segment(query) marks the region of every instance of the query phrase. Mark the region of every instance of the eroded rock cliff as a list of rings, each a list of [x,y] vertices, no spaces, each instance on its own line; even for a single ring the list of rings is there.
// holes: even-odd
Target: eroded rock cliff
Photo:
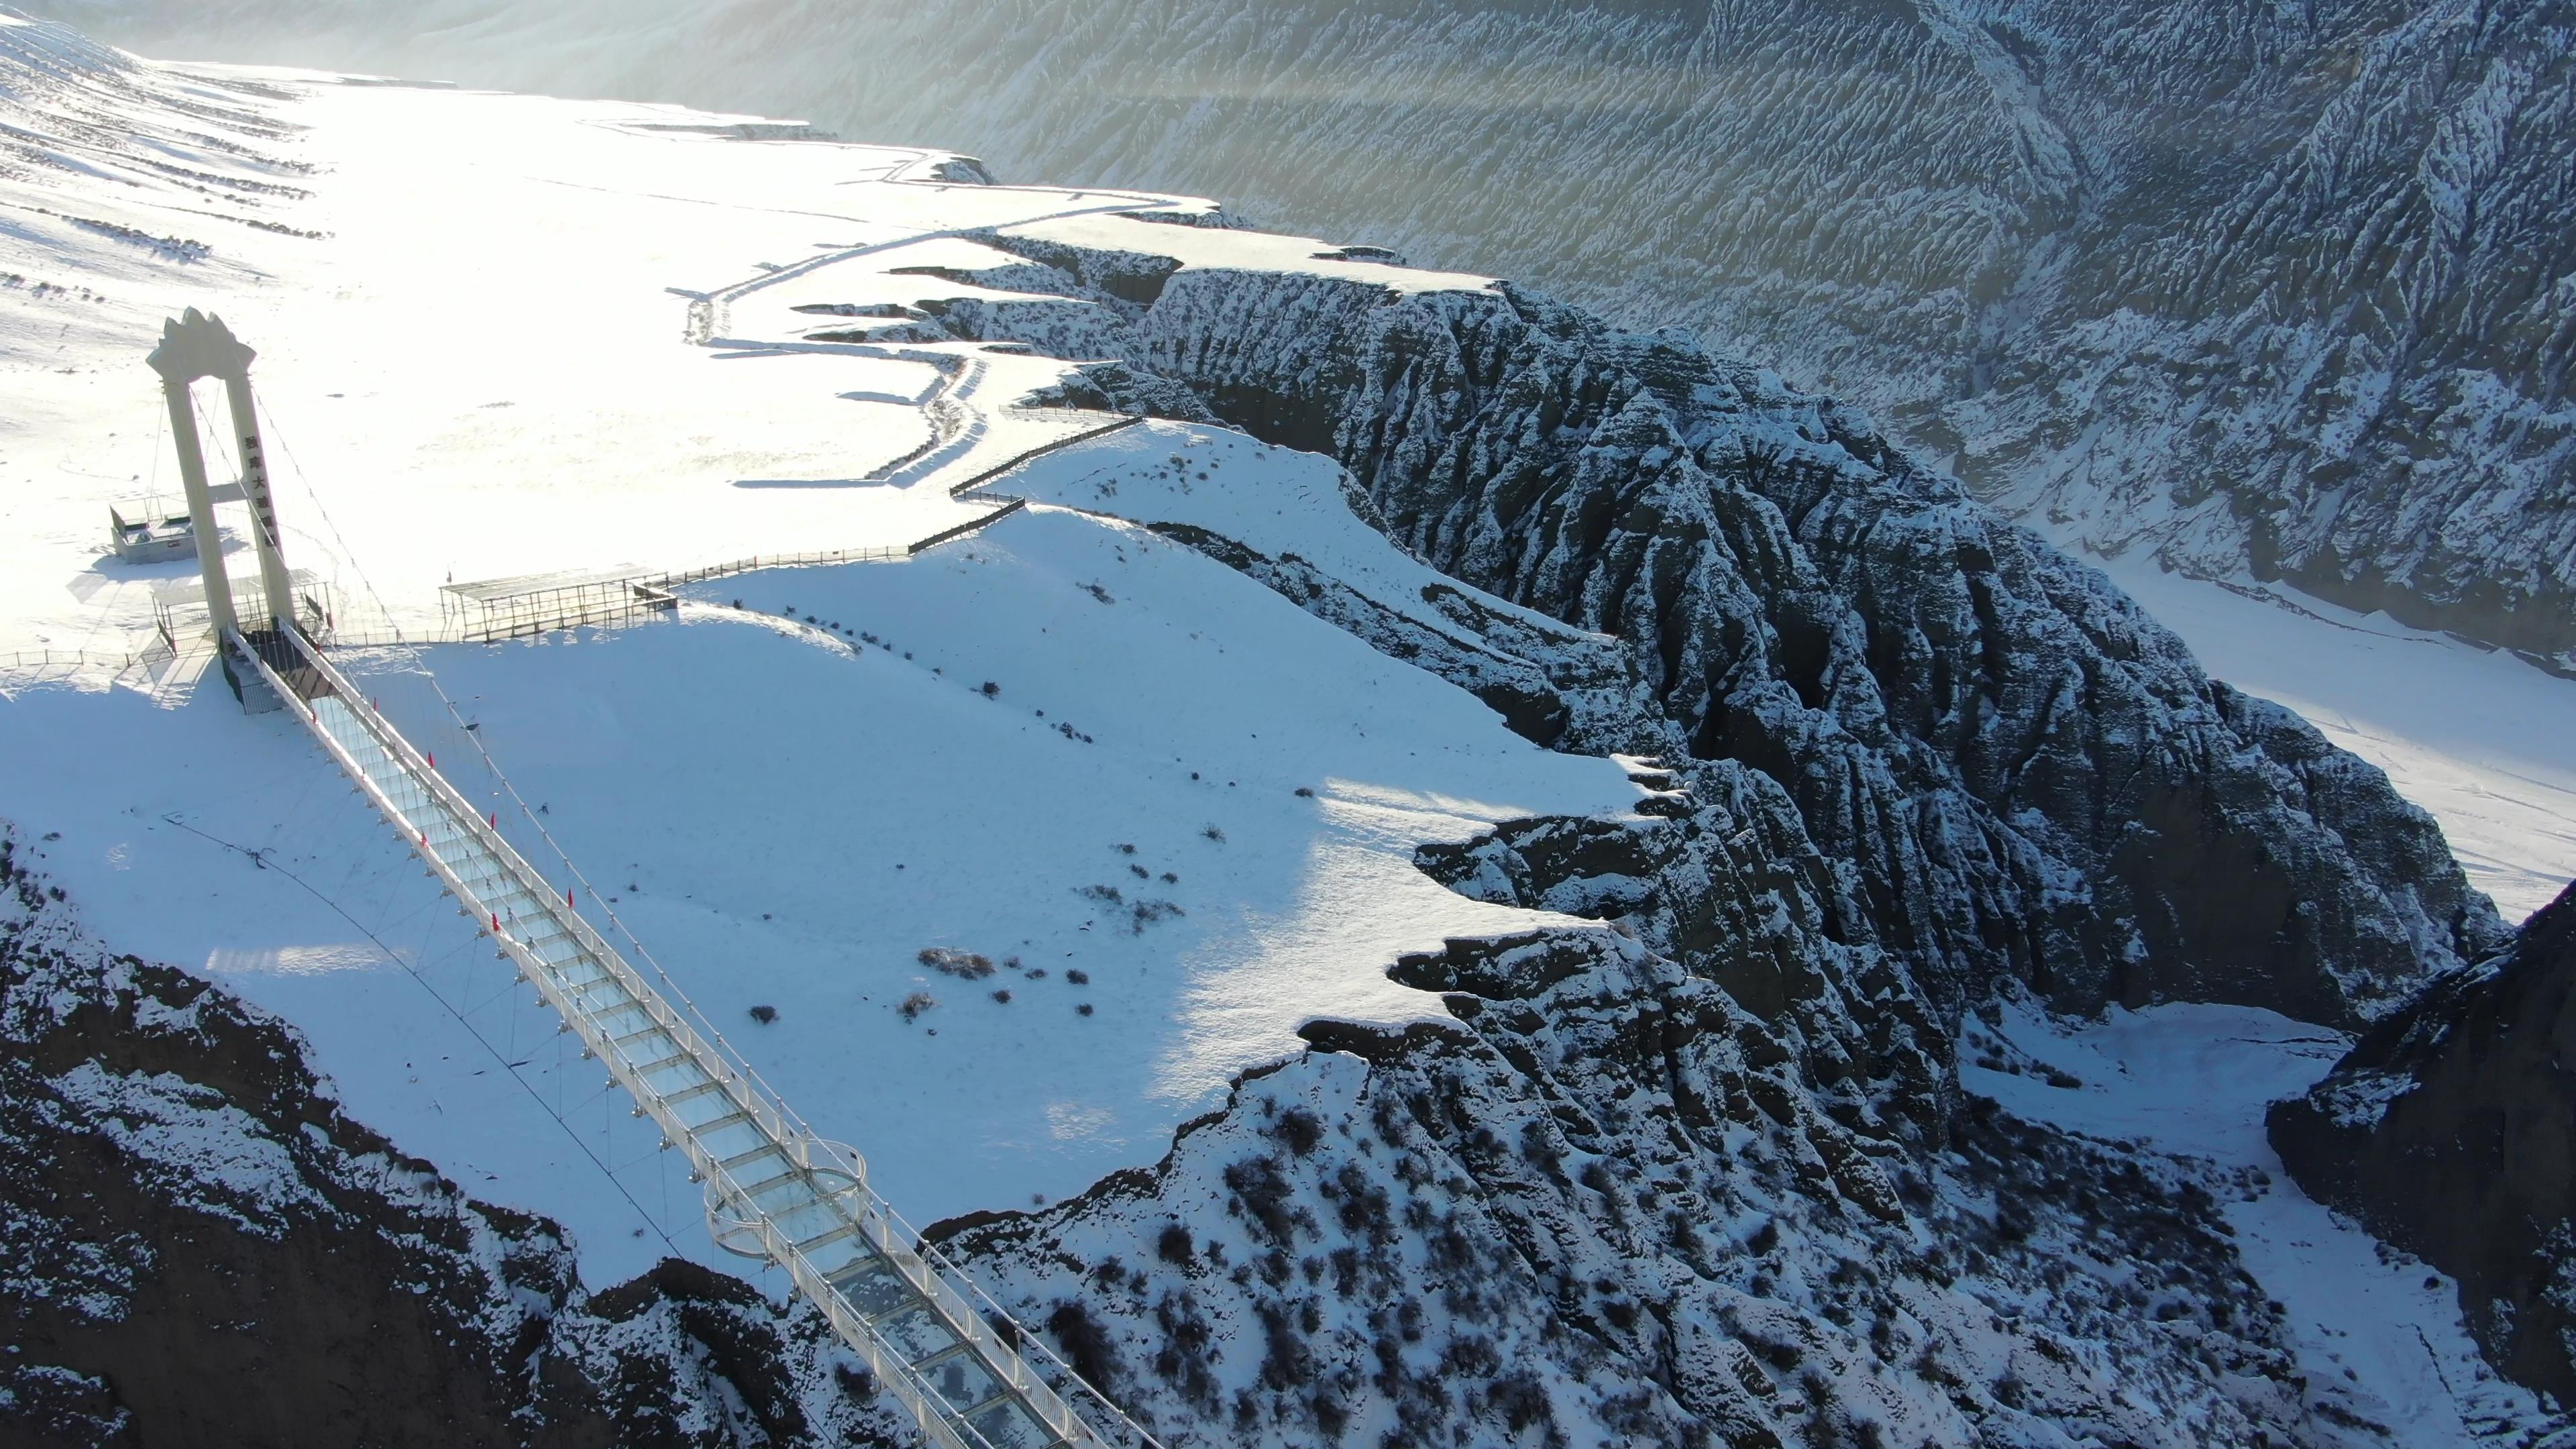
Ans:
[[[2576,1050],[2576,886],[2528,920],[2506,951],[2438,981],[2406,1009],[2377,1025],[2314,1091],[2273,1108],[2270,1135],[2283,1160],[2312,1194],[2359,1217],[2380,1235],[2416,1253],[2457,1279],[2469,1323],[2492,1360],[2519,1380],[2576,1401],[2576,1072],[2567,1060]]]
[[[1176,382],[1191,404],[1268,440],[1337,457],[1387,534],[1443,573],[1621,644],[1636,696],[1553,745],[1659,754],[1693,771],[1702,797],[1790,807],[1757,858],[1820,857],[1808,891],[1826,939],[1885,947],[1946,1012],[2006,979],[2026,982],[2068,1010],[2169,998],[2246,1002],[2329,1023],[2373,1020],[2425,979],[2502,939],[2492,906],[2468,887],[2430,819],[2289,712],[2206,679],[2181,644],[2103,580],[1926,470],[1857,415],[1671,333],[1635,334],[1510,286],[1417,292],[1314,274],[1154,264],[1150,227],[1119,251],[1006,232],[989,240],[1040,265],[979,272],[983,285],[1073,298],[1062,311],[949,311],[951,331],[1118,359],[1069,386],[1067,400],[1166,412]]]

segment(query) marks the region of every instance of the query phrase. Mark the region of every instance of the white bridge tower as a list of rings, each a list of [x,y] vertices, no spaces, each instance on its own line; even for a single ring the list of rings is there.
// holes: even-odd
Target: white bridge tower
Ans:
[[[256,352],[238,340],[219,318],[190,307],[180,319],[167,321],[160,342],[146,360],[162,379],[211,622],[219,638],[235,632],[251,637],[296,629],[294,589],[283,557],[277,520],[248,371]],[[243,620],[233,598],[213,509],[214,499],[199,438],[191,385],[209,376],[223,380],[241,467],[240,487],[253,521],[252,534],[261,578],[262,598],[248,621]]]

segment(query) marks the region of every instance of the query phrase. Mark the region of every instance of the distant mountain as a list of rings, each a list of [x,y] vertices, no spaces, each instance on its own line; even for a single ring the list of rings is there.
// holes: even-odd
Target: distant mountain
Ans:
[[[1164,0],[1140,3],[686,4],[283,4],[276,0],[57,0],[62,15],[150,52],[367,67],[505,86],[802,112],[853,135],[973,149],[1006,176],[1203,190],[1269,224],[1367,235],[1417,257],[1501,269],[1631,324],[1673,323],[1874,411],[1896,437],[1994,502],[2111,553],[2144,548],[2185,571],[2252,575],[2576,666],[2576,75],[2576,5],[2326,0],[2276,6],[2076,0],[1557,5]]]

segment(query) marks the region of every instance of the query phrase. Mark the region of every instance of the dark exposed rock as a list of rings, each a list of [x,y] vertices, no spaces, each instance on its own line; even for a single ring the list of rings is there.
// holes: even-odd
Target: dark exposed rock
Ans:
[[[2313,1195],[2358,1217],[2374,1231],[2457,1278],[2468,1322],[2490,1359],[2512,1377],[2576,1403],[2576,1068],[2576,885],[2529,920],[2506,951],[2436,982],[2403,1011],[2381,1022],[2307,1096],[2278,1104],[2270,1115],[2271,1138],[2288,1168]]]
[[[1227,1443],[1408,1443],[1580,1442],[1601,1436],[1673,1446],[2060,1442],[2319,1443],[2281,1323],[2242,1268],[2209,1196],[2187,1180],[1977,1106],[1957,1115],[1936,1157],[1919,1162],[1836,1124],[1765,1026],[1716,987],[1613,932],[1555,930],[1451,945],[1398,968],[1409,983],[1443,992],[1469,1029],[1426,1023],[1399,1032],[1319,1022],[1312,1055],[1241,1079],[1224,1109],[1185,1127],[1167,1159],[1036,1214],[987,1214],[934,1229],[1014,1306],[1092,1364],[1105,1387],[1173,1445]],[[2150,1307],[2193,1331],[2157,1328]]]

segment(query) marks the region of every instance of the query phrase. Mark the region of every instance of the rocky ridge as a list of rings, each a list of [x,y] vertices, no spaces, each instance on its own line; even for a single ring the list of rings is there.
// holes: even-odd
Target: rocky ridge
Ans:
[[[1387,1035],[1318,1023],[1313,1056],[1247,1082],[1154,1173],[1122,1175],[1071,1206],[943,1228],[1137,1409],[1178,1434],[1215,1417],[1260,1442],[1304,1443],[1358,1426],[1401,1442],[1504,1439],[1537,1426],[1671,1441],[2016,1443],[2039,1428],[2142,1442],[2330,1442],[2368,1415],[2344,1386],[2299,1375],[2214,1214],[2218,1196],[2256,1190],[2008,1119],[1957,1092],[1952,1043],[1965,1007],[2029,989],[2072,1011],[2161,999],[2236,999],[2359,1024],[2398,1007],[2434,963],[2458,964],[2503,938],[2423,817],[2286,712],[2204,680],[2180,646],[2099,579],[1915,465],[1855,416],[1666,334],[1635,336],[1518,289],[1407,292],[1296,273],[1186,267],[1152,247],[1072,244],[1039,227],[981,238],[1017,260],[948,279],[1063,301],[991,307],[925,294],[911,312],[957,335],[1094,358],[1045,400],[1222,421],[1344,462],[1352,507],[1445,574],[1563,621],[1558,634],[1432,587],[1439,628],[1302,560],[1138,515],[1391,653],[1453,678],[1544,744],[1645,757],[1646,822],[1528,820],[1420,859],[1455,890],[1604,920],[1611,929],[1468,943],[1398,965],[1399,978],[1443,993],[1466,1030]],[[2123,1326],[2172,1311],[2237,1358],[2180,1362]],[[2089,1376],[2117,1361],[2143,1386],[2125,1401]],[[2135,1275],[2179,1256],[2193,1266],[2170,1284]]]
[[[2313,1195],[2359,1217],[2376,1233],[2457,1278],[2467,1321],[2491,1360],[2517,1379],[2576,1402],[2576,1104],[2576,1076],[2565,1061],[2576,1032],[2576,886],[2528,921],[2505,952],[2439,979],[2403,1012],[2376,1025],[2311,1093],[2273,1108],[2270,1135],[2283,1160]]]
[[[1666,757],[1705,800],[1731,802],[1751,861],[1800,862],[1820,936],[1886,948],[1944,1011],[2015,979],[2073,1011],[2166,998],[2241,1001],[2312,1020],[2358,1024],[2396,1006],[2424,976],[2491,948],[2504,928],[2452,863],[2431,820],[2289,712],[2205,679],[2179,643],[2094,573],[1991,514],[1845,410],[1670,333],[1632,334],[1514,286],[1416,292],[1315,274],[1190,267],[1154,253],[1145,227],[1126,250],[1052,240],[1043,226],[986,240],[1027,260],[974,274],[980,286],[1063,298],[1058,310],[925,305],[948,331],[1114,362],[1086,367],[1054,400],[1221,419],[1268,441],[1334,456],[1350,471],[1359,505],[1397,542],[1449,576],[1617,643],[1625,687],[1608,688],[1597,655],[1557,665],[1594,682],[1502,708],[1544,744]],[[1546,658],[1562,649],[1532,640],[1497,652]]]

